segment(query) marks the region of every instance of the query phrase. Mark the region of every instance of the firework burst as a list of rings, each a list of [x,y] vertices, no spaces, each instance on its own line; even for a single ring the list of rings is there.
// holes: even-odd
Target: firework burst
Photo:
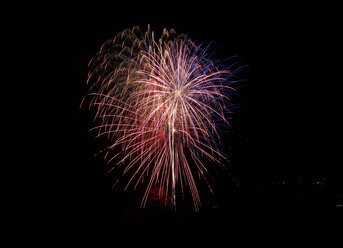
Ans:
[[[176,191],[177,185],[182,195],[187,188],[191,193],[195,210],[200,208],[200,199],[194,175],[195,170],[203,179],[207,173],[204,157],[221,165],[221,159],[226,159],[219,149],[220,137],[220,127],[229,125],[226,115],[230,103],[229,94],[234,91],[232,84],[235,71],[229,67],[220,70],[208,54],[208,47],[198,46],[184,35],[176,36],[174,29],[168,30],[164,29],[160,38],[155,41],[154,34],[148,25],[148,30],[143,34],[138,27],[118,33],[115,38],[104,43],[99,51],[89,63],[89,71],[87,83],[91,84],[87,97],[89,101],[89,106],[95,108],[95,117],[100,123],[91,129],[97,131],[97,137],[106,136],[110,144],[104,149],[109,164],[114,168],[124,165],[123,174],[130,172],[130,178],[125,184],[125,191],[131,184],[134,188],[148,176],[145,193],[142,198],[141,205],[145,206],[151,188],[157,185],[165,192],[172,195],[172,205],[176,208]],[[120,152],[107,154],[117,147],[121,148]]]

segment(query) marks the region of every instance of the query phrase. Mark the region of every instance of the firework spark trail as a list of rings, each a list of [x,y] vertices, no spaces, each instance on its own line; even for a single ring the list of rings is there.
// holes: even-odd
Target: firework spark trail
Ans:
[[[87,95],[91,98],[89,105],[95,107],[96,111],[95,118],[99,120],[101,124],[91,129],[98,131],[97,137],[106,136],[111,144],[103,150],[109,151],[120,146],[124,157],[114,166],[125,165],[124,174],[133,171],[131,177],[127,183],[125,189],[136,179],[135,188],[145,175],[149,175],[148,185],[140,205],[145,206],[151,186],[159,184],[167,193],[171,191],[174,207],[176,207],[176,188],[179,183],[183,194],[186,185],[190,189],[195,209],[198,210],[200,206],[200,198],[191,168],[189,159],[186,155],[187,151],[200,175],[204,177],[207,170],[205,165],[200,158],[206,157],[220,164],[220,159],[225,158],[216,146],[221,137],[218,130],[219,123],[229,124],[224,115],[228,108],[229,94],[234,90],[231,86],[233,74],[229,69],[220,70],[207,55],[207,47],[196,46],[192,41],[184,36],[177,36],[174,30],[164,30],[160,39],[155,41],[154,35],[149,26],[147,32],[143,35],[138,27],[118,33],[115,38],[105,43],[89,64],[90,70],[87,83],[93,82]],[[119,154],[115,154],[110,161]]]

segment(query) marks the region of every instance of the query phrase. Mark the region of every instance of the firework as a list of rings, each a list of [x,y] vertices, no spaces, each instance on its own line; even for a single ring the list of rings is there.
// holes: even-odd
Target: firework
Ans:
[[[148,30],[143,34],[138,27],[118,33],[113,39],[104,43],[99,51],[89,63],[89,71],[87,83],[91,84],[87,97],[89,101],[89,106],[95,108],[95,118],[100,123],[91,129],[97,132],[96,137],[104,136],[109,140],[109,145],[105,147],[106,158],[113,168],[124,166],[123,174],[130,172],[130,178],[125,184],[125,191],[131,184],[134,188],[147,177],[145,193],[142,198],[141,205],[145,206],[150,190],[157,185],[164,193],[172,195],[172,205],[176,208],[176,188],[183,194],[186,189],[191,193],[195,210],[200,208],[200,199],[194,175],[195,170],[202,178],[206,178],[207,171],[204,157],[220,165],[222,159],[226,159],[219,149],[220,137],[220,127],[229,125],[226,114],[230,105],[229,95],[233,91],[232,84],[235,72],[229,67],[220,70],[208,54],[208,47],[198,46],[184,35],[177,35],[173,29],[169,30],[164,29],[160,38],[155,40],[154,34],[148,25]],[[116,149],[120,147],[120,152],[111,152]]]

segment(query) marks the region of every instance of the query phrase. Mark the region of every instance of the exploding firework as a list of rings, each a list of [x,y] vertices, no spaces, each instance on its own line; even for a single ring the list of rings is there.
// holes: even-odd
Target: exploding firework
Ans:
[[[95,118],[100,123],[91,129],[97,131],[96,137],[105,136],[110,143],[102,150],[106,152],[106,158],[113,168],[120,166],[124,167],[123,174],[131,174],[125,185],[125,191],[131,184],[134,188],[147,177],[145,185],[146,189],[141,202],[141,206],[145,206],[151,189],[157,185],[165,195],[172,195],[171,200],[166,200],[165,204],[170,203],[176,208],[176,188],[183,194],[187,188],[191,194],[195,210],[200,208],[200,199],[194,175],[196,171],[200,178],[205,178],[208,173],[206,166],[205,159],[220,164],[225,157],[218,148],[220,141],[220,128],[229,125],[226,114],[229,110],[230,104],[229,95],[234,91],[232,85],[235,73],[240,67],[233,70],[229,66],[221,70],[208,53],[208,46],[197,45],[184,35],[177,35],[173,29],[169,30],[164,29],[160,38],[156,40],[149,26],[144,35],[138,27],[118,33],[113,39],[104,43],[99,51],[90,62],[87,84],[92,84],[86,96],[89,100],[89,106],[95,108]]]

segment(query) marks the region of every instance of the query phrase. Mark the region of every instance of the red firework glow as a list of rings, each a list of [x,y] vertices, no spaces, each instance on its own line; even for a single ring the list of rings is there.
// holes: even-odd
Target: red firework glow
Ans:
[[[145,206],[150,192],[157,184],[163,191],[164,195],[172,194],[172,199],[164,202],[171,202],[176,207],[176,188],[178,184],[182,195],[187,187],[191,193],[195,210],[199,210],[200,204],[199,194],[192,171],[191,166],[204,178],[207,171],[203,158],[211,160],[219,164],[221,159],[225,158],[216,146],[220,140],[218,125],[228,125],[225,115],[230,100],[227,95],[234,90],[230,85],[234,81],[230,80],[234,73],[228,69],[220,70],[208,56],[207,49],[196,45],[189,39],[184,36],[176,36],[175,31],[164,29],[161,38],[155,41],[154,33],[149,30],[143,35],[137,26],[130,30],[125,30],[104,44],[89,64],[90,70],[87,83],[93,83],[87,95],[91,98],[89,105],[96,108],[95,118],[101,122],[91,130],[97,130],[97,137],[106,136],[111,144],[103,150],[112,152],[115,147],[120,147],[122,156],[119,162],[113,163],[119,152],[108,158],[108,162],[115,167],[120,165],[124,166],[124,175],[130,171],[130,178],[126,184],[125,190],[132,184],[135,188],[148,175],[148,182],[140,206]]]

